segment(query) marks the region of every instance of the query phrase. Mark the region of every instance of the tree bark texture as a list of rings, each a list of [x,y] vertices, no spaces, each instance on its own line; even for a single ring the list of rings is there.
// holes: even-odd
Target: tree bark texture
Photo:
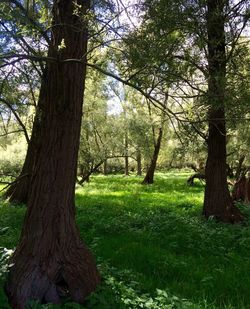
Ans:
[[[226,65],[225,39],[224,22],[225,18],[223,14],[225,4],[225,0],[207,0],[207,21],[208,43],[208,67],[209,71],[208,90],[208,97],[209,111],[208,115],[209,123],[208,154],[205,171],[206,178],[206,182],[204,202],[203,213],[206,218],[213,217],[222,222],[234,223],[242,220],[242,216],[237,208],[233,204],[229,191],[227,183],[226,156],[226,133],[225,112],[224,108],[225,104]]]
[[[158,135],[157,140],[154,147],[154,152],[148,169],[144,179],[142,183],[143,184],[152,184],[154,181],[154,175],[157,163],[157,161],[161,145],[163,131],[161,127],[159,130],[159,134]]]
[[[62,296],[70,296],[74,302],[83,303],[85,299],[96,287],[100,280],[93,258],[90,252],[82,242],[75,221],[74,193],[77,170],[77,158],[79,145],[84,85],[86,73],[87,29],[83,18],[74,14],[76,4],[82,7],[84,15],[88,7],[86,1],[59,0],[54,1],[51,45],[49,49],[49,57],[57,58],[57,61],[48,63],[46,75],[44,80],[46,84],[41,88],[39,117],[41,118],[41,142],[32,179],[27,211],[20,242],[12,258],[13,265],[10,270],[9,276],[6,286],[6,290],[12,309],[24,309],[29,300],[37,300],[42,303],[60,303]],[[81,59],[82,63],[63,61],[67,59]]]

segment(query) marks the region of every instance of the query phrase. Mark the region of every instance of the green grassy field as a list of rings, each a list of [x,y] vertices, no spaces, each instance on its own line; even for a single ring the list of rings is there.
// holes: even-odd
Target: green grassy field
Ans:
[[[33,304],[31,308],[92,308],[96,309],[145,308],[236,308],[241,309],[250,308],[250,276],[248,272],[250,268],[250,223],[248,219],[241,225],[230,226],[216,223],[212,220],[207,222],[200,216],[203,197],[203,186],[198,181],[193,188],[186,185],[187,173],[170,173],[162,174],[158,173],[154,185],[146,186],[141,185],[141,178],[133,176],[128,177],[118,176],[96,176],[92,178],[90,183],[76,190],[77,221],[82,237],[94,253],[103,278],[102,284],[94,295],[89,298],[84,307],[67,302],[59,306]],[[16,246],[20,232],[25,211],[25,207],[14,207],[2,202],[0,209],[0,247],[12,249]],[[4,271],[4,265],[3,260],[0,264],[0,309],[9,308],[3,291]],[[250,211],[242,206],[243,210],[246,214]]]

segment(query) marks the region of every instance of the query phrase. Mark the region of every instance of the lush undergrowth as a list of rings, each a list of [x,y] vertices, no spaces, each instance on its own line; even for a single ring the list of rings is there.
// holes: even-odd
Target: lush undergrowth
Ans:
[[[250,276],[248,272],[250,268],[250,221],[246,220],[243,224],[234,226],[218,224],[213,221],[205,222],[201,216],[201,211],[203,195],[203,185],[197,182],[193,188],[186,185],[187,174],[168,174],[157,174],[154,185],[144,186],[140,184],[141,179],[134,176],[127,177],[119,176],[96,176],[92,178],[90,183],[76,190],[77,221],[82,237],[94,253],[103,277],[102,284],[95,294],[91,296],[84,307],[67,302],[63,305],[58,306],[33,304],[31,308],[91,308],[96,309],[145,308],[236,308],[241,309],[250,307]],[[16,246],[20,232],[25,211],[24,207],[11,207],[6,203],[2,202],[0,209],[0,247],[12,249]],[[4,257],[0,263],[0,309],[9,308],[3,291],[4,271]],[[5,257],[9,253],[5,250]],[[246,207],[243,211],[248,212]]]

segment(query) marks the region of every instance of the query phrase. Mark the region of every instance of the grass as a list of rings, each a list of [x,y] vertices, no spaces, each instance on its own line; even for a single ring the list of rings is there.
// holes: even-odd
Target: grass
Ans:
[[[250,223],[248,219],[241,225],[228,225],[216,223],[212,220],[208,222],[201,217],[201,211],[203,196],[203,187],[198,181],[193,188],[186,185],[188,174],[184,173],[157,173],[154,185],[142,186],[140,178],[133,176],[128,177],[118,176],[96,176],[92,178],[90,183],[76,190],[76,203],[77,207],[76,218],[82,237],[94,253],[104,280],[98,290],[87,302],[85,307],[79,307],[70,303],[59,306],[39,306],[33,305],[33,308],[102,308],[106,309],[133,308],[211,308],[243,309],[250,308],[250,295],[249,291],[250,279],[248,272],[250,268]],[[6,203],[2,203],[0,210],[0,234],[2,228],[9,227],[3,231],[0,240],[0,246],[10,249],[16,246],[20,232],[25,211],[24,207],[11,207]],[[0,295],[0,308],[8,308],[5,296],[1,288]],[[243,207],[243,211],[249,213],[248,209]]]

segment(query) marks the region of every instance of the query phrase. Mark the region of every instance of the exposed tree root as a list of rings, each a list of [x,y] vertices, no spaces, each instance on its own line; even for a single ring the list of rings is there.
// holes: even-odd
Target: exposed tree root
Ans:
[[[65,297],[69,297],[76,302],[82,304],[87,296],[93,292],[100,281],[100,277],[98,273],[92,256],[88,249],[81,243],[76,244],[74,241],[69,247],[59,248],[52,254],[46,250],[43,254],[40,250],[36,255],[26,246],[16,252],[11,262],[15,264],[11,268],[8,282],[6,285],[6,292],[9,298],[9,301],[13,309],[25,309],[27,304],[30,300],[34,300],[40,303],[48,303],[59,304]],[[30,255],[33,255],[32,259]]]

